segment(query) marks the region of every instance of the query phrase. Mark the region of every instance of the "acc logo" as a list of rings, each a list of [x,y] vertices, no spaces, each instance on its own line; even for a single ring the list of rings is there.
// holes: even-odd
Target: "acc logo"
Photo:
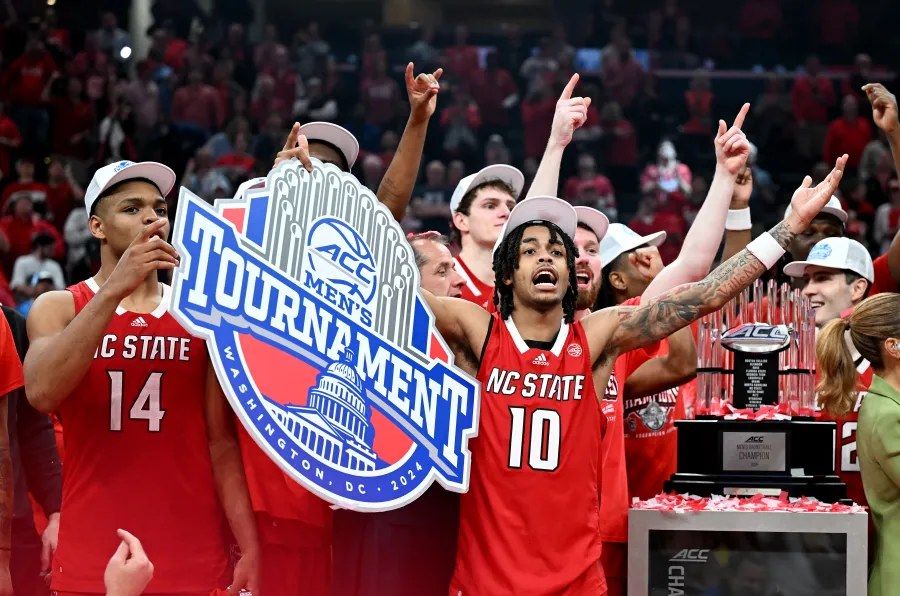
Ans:
[[[567,349],[567,353],[572,357],[576,358],[581,356],[583,352],[582,347],[577,344],[573,343],[568,345]]]
[[[775,326],[763,323],[745,323],[728,331],[722,335],[722,345],[733,351],[760,353],[770,353],[779,351],[788,346],[791,336],[787,326],[783,325]]]
[[[764,437],[762,436],[749,436],[745,441],[745,443],[763,443],[764,441]]]
[[[314,159],[315,169],[311,174],[296,162],[283,162],[265,178],[243,185],[234,199],[218,200],[213,208],[183,188],[172,240],[184,259],[173,280],[173,313],[191,333],[205,337],[218,378],[240,420],[263,451],[297,482],[327,501],[355,510],[378,511],[401,507],[419,496],[435,479],[450,491],[467,491],[471,460],[467,440],[476,434],[478,415],[478,383],[452,365],[447,346],[434,329],[433,317],[418,293],[419,273],[404,233],[386,208],[352,176]]]
[[[819,243],[815,245],[809,254],[806,260],[813,260],[824,259],[830,256],[832,252],[832,248],[830,244],[826,243]]]

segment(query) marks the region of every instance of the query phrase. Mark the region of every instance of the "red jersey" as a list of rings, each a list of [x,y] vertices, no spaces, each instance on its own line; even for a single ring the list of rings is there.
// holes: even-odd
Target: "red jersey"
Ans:
[[[168,312],[169,288],[165,286],[161,304],[151,313],[134,313],[119,307],[107,327],[89,369],[58,410],[64,427],[65,460],[59,541],[52,571],[52,589],[69,592],[104,592],[103,575],[107,562],[119,543],[116,528],[125,528],[140,538],[156,569],[147,592],[208,592],[227,583],[226,545],[223,534],[225,519],[215,490],[204,418],[204,406],[208,359],[204,341],[190,335]],[[99,288],[91,278],[68,288],[74,298],[76,313],[81,311]]]
[[[465,284],[461,289],[461,298],[483,307],[487,304],[493,304],[493,298],[494,286],[485,283],[475,276],[462,260],[460,256],[454,258],[456,272],[465,280]]]
[[[505,321],[494,313],[477,378],[482,384],[479,436],[468,443],[473,457],[469,491],[461,497],[461,515],[456,565],[450,591],[451,595],[476,594],[605,594],[605,583],[599,563],[601,549],[598,494],[600,441],[605,422],[592,380],[592,365],[582,324],[562,325],[555,341],[544,349],[527,345],[510,319]]]
[[[894,280],[889,268],[887,252],[873,260],[874,281],[869,290],[869,296],[884,292],[897,292],[899,288],[896,280]]]
[[[0,317],[0,398],[24,385],[22,366],[18,354],[12,332],[5,317]]]
[[[610,376],[602,403],[603,412],[606,416],[607,428],[601,443],[602,480],[601,487],[601,539],[605,542],[627,543],[627,519],[630,502],[629,498],[624,427],[624,411],[623,404],[625,383],[628,377],[645,362],[654,357],[659,343],[655,342],[651,345],[626,352],[617,358]],[[623,306],[637,306],[640,302],[640,296],[623,302]]]
[[[858,374],[857,389],[857,397],[852,411],[841,417],[834,417],[828,416],[823,413],[822,417],[836,422],[835,463],[835,469],[838,475],[847,486],[848,496],[856,503],[866,506],[867,502],[863,487],[857,453],[856,433],[859,409],[873,378],[874,372],[869,362],[859,356],[856,365]]]

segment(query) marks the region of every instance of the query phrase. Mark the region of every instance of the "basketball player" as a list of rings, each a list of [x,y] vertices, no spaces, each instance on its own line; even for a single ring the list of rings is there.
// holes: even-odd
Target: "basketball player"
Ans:
[[[11,533],[13,509],[13,474],[7,423],[8,415],[7,396],[24,384],[22,370],[13,336],[5,317],[0,317],[0,595],[9,596],[13,594],[12,582],[10,573]]]
[[[599,564],[600,546],[598,479],[601,428],[606,424],[593,383],[584,381],[598,368],[601,381],[607,378],[617,355],[663,337],[723,305],[778,260],[792,237],[803,231],[839,182],[847,157],[842,156],[827,179],[812,189],[807,179],[794,195],[795,213],[699,282],[681,286],[636,309],[619,307],[596,312],[575,323],[576,291],[573,238],[578,220],[573,208],[559,199],[541,196],[525,200],[512,211],[495,252],[496,300],[499,312],[492,315],[465,300],[436,297],[424,291],[442,335],[466,343],[477,354],[482,392],[479,436],[471,442],[472,468],[469,491],[462,498],[458,553],[450,594],[546,593],[602,593],[605,584]]]
[[[365,531],[366,516],[342,510],[335,515],[329,505],[286,476],[241,427],[238,432],[262,549],[262,593],[313,596],[340,593],[355,581],[357,566],[335,569],[334,578],[341,583],[332,588],[332,551],[335,559],[347,563]],[[405,75],[410,114],[395,155],[376,193],[379,200],[389,208],[397,221],[403,220],[419,169],[428,123],[436,108],[442,69],[413,76],[414,65],[409,63]],[[298,159],[310,172],[313,168],[310,156],[335,165],[343,171],[350,172],[359,153],[359,143],[347,129],[328,122],[312,122],[302,125],[295,123],[282,150],[277,155],[273,167],[285,159]]]
[[[169,234],[165,197],[176,182],[171,168],[154,162],[135,163],[122,161],[97,169],[84,197],[92,235],[101,243],[101,268],[97,275],[64,290],[45,293],[35,302],[27,323],[31,344],[25,360],[26,393],[30,403],[42,412],[58,412],[65,428],[66,456],[59,541],[52,569],[52,588],[59,593],[103,592],[103,570],[116,545],[116,529],[126,528],[141,536],[157,567],[148,591],[205,594],[229,584],[223,513],[242,552],[230,583],[233,590],[258,588],[258,549],[256,532],[233,428],[228,428],[227,407],[202,341],[190,335],[168,312],[171,288],[157,281],[157,271],[174,269],[179,259],[173,247],[164,240]]]

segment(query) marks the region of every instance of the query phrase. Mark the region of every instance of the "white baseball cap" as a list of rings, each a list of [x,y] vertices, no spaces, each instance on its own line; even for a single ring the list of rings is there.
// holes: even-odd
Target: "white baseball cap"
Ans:
[[[354,135],[344,128],[340,126],[329,122],[319,121],[305,123],[299,129],[299,133],[305,135],[308,142],[315,141],[323,141],[335,146],[341,153],[344,157],[348,165],[348,170],[352,168],[359,154],[360,147],[358,142]]]
[[[576,231],[578,220],[575,210],[569,203],[559,198],[548,196],[529,197],[516,204],[504,225],[494,247],[494,252],[509,234],[521,225],[533,222],[550,222],[556,224],[563,232],[573,239]]]
[[[641,236],[625,225],[620,223],[613,223],[608,225],[608,229],[601,241],[600,248],[600,255],[601,263],[604,267],[610,263],[617,257],[622,254],[644,245],[658,246],[664,242],[668,233],[664,231],[655,232],[646,236]]]
[[[513,198],[517,199],[524,186],[524,175],[520,170],[512,166],[501,164],[496,164],[485,167],[478,172],[462,178],[453,192],[450,203],[451,214],[456,212],[463,198],[470,188],[491,180],[499,180],[509,185],[513,190]]]
[[[154,183],[165,198],[175,185],[176,176],[173,170],[164,164],[156,162],[135,162],[124,160],[106,165],[96,170],[85,192],[85,208],[90,216],[93,206],[104,192],[114,185],[123,181],[142,178],[147,179]]]
[[[838,218],[844,225],[848,219],[848,214],[842,207],[840,201],[836,196],[833,195],[821,210],[821,213],[828,213]],[[785,219],[791,214],[792,208],[790,204],[787,207],[784,215]]]
[[[578,223],[587,226],[597,235],[598,239],[602,241],[610,224],[607,216],[596,209],[584,206],[576,206],[574,208],[578,219]]]
[[[802,261],[794,261],[786,265],[783,270],[786,275],[793,277],[803,277],[808,266],[817,266],[835,269],[852,271],[867,279],[870,283],[874,282],[874,271],[872,259],[865,247],[857,241],[846,237],[829,237],[820,241],[813,246],[806,260]]]

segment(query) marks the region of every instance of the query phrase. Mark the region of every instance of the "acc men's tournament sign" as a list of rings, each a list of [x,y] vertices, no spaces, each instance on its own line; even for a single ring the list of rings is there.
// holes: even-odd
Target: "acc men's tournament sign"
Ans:
[[[249,189],[212,206],[182,188],[172,241],[183,258],[173,280],[173,313],[192,333],[206,338],[215,370],[234,410],[257,443],[287,474],[320,497],[343,507],[366,511],[390,510],[411,502],[436,479],[449,490],[464,492],[468,486],[470,463],[468,439],[476,434],[479,402],[477,382],[453,366],[449,351],[435,330],[432,314],[418,293],[419,277],[413,254],[398,223],[372,193],[350,175],[317,160],[311,174],[295,160],[282,163]]]

